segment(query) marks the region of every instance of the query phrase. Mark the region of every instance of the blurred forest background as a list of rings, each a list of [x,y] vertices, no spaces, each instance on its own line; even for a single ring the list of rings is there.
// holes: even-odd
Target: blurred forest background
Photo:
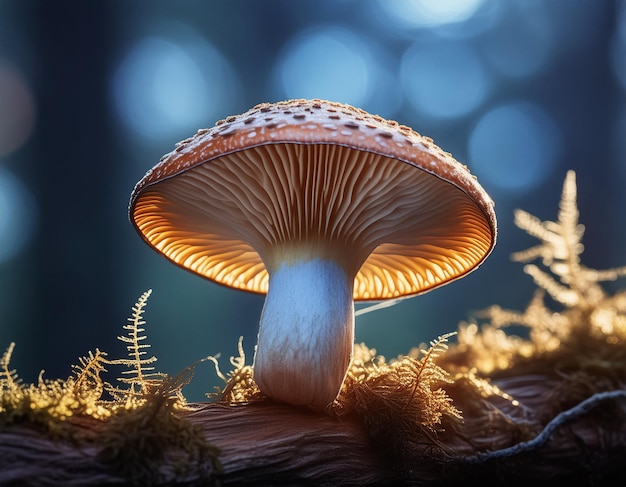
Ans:
[[[221,287],[172,265],[149,248],[134,231],[127,216],[128,199],[136,181],[179,141],[231,114],[237,114],[262,101],[315,97],[348,103],[415,128],[466,164],[496,201],[500,233],[496,249],[480,269],[460,281],[388,308],[357,317],[356,338],[390,358],[457,328],[458,323],[493,303],[521,310],[532,297],[534,284],[508,256],[536,242],[513,225],[513,210],[520,207],[543,219],[555,219],[562,183],[568,168],[577,171],[581,220],[586,226],[584,263],[592,268],[626,265],[626,2],[615,0],[356,0],[90,1],[0,0],[0,350],[16,341],[12,364],[26,381],[33,382],[42,368],[47,378],[66,378],[79,357],[98,347],[114,358],[126,355],[124,344],[116,340],[140,293],[153,289],[145,316],[148,337],[160,371],[174,374],[205,355],[222,353],[222,368],[227,370],[240,335],[251,364],[263,297]],[[185,393],[189,400],[199,400],[219,382],[210,365],[202,365]]]

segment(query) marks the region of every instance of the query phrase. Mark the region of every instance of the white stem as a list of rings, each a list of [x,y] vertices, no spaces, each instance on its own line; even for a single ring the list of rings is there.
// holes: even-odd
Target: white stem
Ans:
[[[306,405],[320,409],[330,404],[338,395],[352,356],[354,331],[353,277],[349,277],[341,266],[330,260],[313,259],[290,264],[282,263],[270,276],[269,289],[261,317],[258,339],[254,363],[254,379],[264,393],[276,400],[297,405]]]

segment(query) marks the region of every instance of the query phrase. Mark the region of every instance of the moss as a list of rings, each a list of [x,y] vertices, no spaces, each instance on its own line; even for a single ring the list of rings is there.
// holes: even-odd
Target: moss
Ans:
[[[28,425],[42,430],[50,436],[99,450],[98,458],[132,485],[152,485],[163,473],[161,468],[164,464],[173,469],[168,478],[177,478],[193,471],[196,479],[205,483],[219,472],[219,450],[206,440],[201,429],[182,417],[180,412],[189,408],[181,392],[193,375],[194,363],[176,376],[153,372],[156,357],[144,358],[146,347],[142,316],[150,291],[142,295],[133,309],[133,314],[124,328],[129,335],[117,337],[127,345],[129,358],[111,360],[100,350],[79,359],[79,365],[73,366],[73,375],[64,380],[47,380],[41,374],[37,384],[24,384],[9,364],[15,344],[10,345],[0,360],[0,428],[8,428],[14,425]],[[119,380],[121,386],[114,386],[101,379],[106,367],[111,365],[124,367]],[[75,427],[82,418],[97,420],[96,426],[89,429]],[[171,461],[163,462],[166,457]]]
[[[518,226],[539,239],[542,243],[527,250],[513,254],[514,260],[526,263],[524,271],[532,277],[539,288],[524,311],[507,310],[495,304],[477,315],[483,322],[463,323],[459,326],[458,342],[439,362],[450,371],[475,370],[483,376],[495,379],[508,376],[542,373],[554,370],[573,385],[580,380],[580,388],[588,381],[590,393],[622,386],[626,380],[626,291],[619,291],[611,296],[601,286],[601,282],[613,280],[626,275],[626,267],[603,270],[590,269],[582,264],[584,226],[579,223],[576,196],[575,174],[569,171],[564,184],[558,220],[544,222],[526,212],[518,211],[515,220]],[[506,328],[511,325],[518,325],[528,330],[528,338],[506,334]],[[540,258],[541,266],[527,263]],[[548,306],[548,296],[552,306]]]
[[[450,397],[442,386],[453,382],[453,378],[433,361],[448,348],[446,342],[450,335],[439,337],[427,350],[420,350],[421,358],[417,356],[403,356],[389,362],[362,344],[355,347],[354,359],[347,374],[341,393],[330,409],[331,414],[356,416],[365,426],[371,438],[392,456],[397,456],[409,450],[411,444],[427,442],[434,447],[443,448],[442,444],[435,439],[437,430],[461,420],[461,412],[454,406]]]
[[[111,467],[113,471],[117,472],[131,484],[141,486],[158,484],[163,478],[184,478],[190,475],[198,485],[209,485],[221,471],[218,459],[220,451],[206,440],[200,427],[191,423],[179,415],[178,411],[182,407],[177,399],[170,396],[164,388],[148,393],[141,404],[123,410],[119,409],[111,418],[106,421],[95,439],[100,451],[98,459]],[[168,473],[163,472],[164,466],[173,471]]]
[[[75,374],[64,380],[57,379],[53,380],[45,379],[42,372],[36,384],[24,384],[15,371],[10,369],[10,361],[14,346],[12,342],[0,360],[0,428],[17,423],[32,423],[58,435],[70,430],[63,421],[73,416],[88,416],[99,419],[108,418],[114,410],[100,400],[104,386],[99,374],[103,371],[106,354],[100,350],[80,358],[80,365],[74,367]]]

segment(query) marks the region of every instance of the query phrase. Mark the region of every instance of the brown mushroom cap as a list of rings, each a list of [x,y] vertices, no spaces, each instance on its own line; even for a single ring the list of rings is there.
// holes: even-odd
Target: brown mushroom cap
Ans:
[[[297,247],[298,256],[309,247],[318,249],[310,252],[350,261],[344,265],[355,273],[354,300],[377,300],[419,294],[460,277],[475,269],[491,251],[496,241],[496,219],[493,201],[464,166],[423,136],[409,128],[347,105],[319,100],[292,100],[283,102],[259,104],[242,115],[230,117],[180,143],[138,182],[131,196],[129,211],[133,224],[149,245],[178,265],[221,284],[262,294],[268,291],[268,268],[290,259],[290,250]]]

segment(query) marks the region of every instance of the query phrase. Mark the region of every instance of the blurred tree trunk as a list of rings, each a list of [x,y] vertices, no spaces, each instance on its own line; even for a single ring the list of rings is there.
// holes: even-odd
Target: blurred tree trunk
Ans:
[[[38,127],[33,139],[36,154],[29,163],[33,172],[33,185],[38,203],[39,217],[39,231],[33,255],[37,278],[30,292],[37,303],[35,316],[32,323],[21,323],[35,338],[31,353],[42,359],[39,363],[51,364],[45,372],[52,377],[63,377],[67,372],[65,358],[83,350],[85,324],[89,325],[90,340],[103,346],[111,342],[110,324],[119,320],[110,304],[111,296],[115,296],[120,267],[112,226],[118,221],[126,224],[123,199],[119,203],[120,214],[112,215],[110,204],[118,163],[113,164],[115,143],[111,130],[110,105],[111,54],[117,38],[113,4],[106,2],[72,2],[61,0],[36,2],[27,18],[34,33],[37,70]],[[58,339],[59,329],[63,329],[63,341]]]

